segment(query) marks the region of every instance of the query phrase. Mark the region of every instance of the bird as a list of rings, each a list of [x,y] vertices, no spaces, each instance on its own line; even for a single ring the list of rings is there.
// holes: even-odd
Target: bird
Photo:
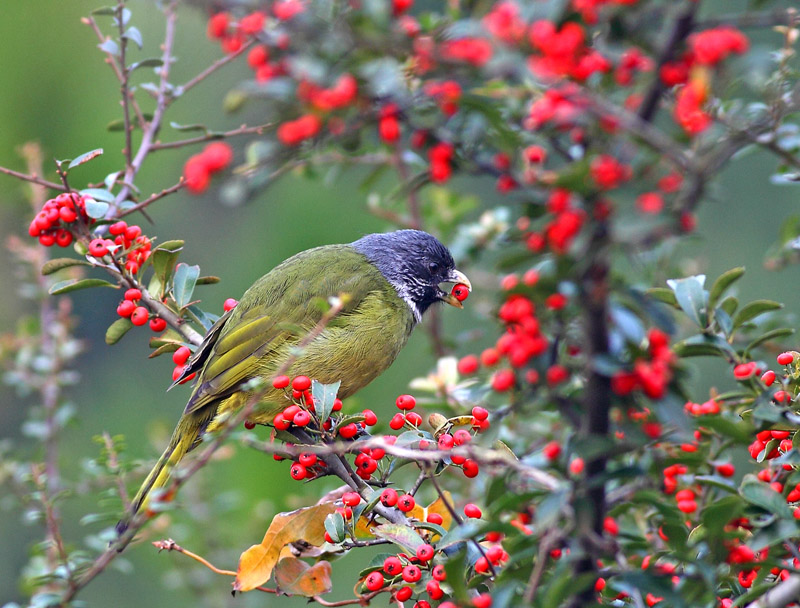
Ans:
[[[411,333],[432,305],[443,302],[462,309],[462,301],[439,287],[443,283],[463,284],[471,291],[470,279],[456,268],[451,252],[433,235],[421,230],[407,229],[368,235],[348,244],[324,245],[295,254],[256,281],[243,295],[237,304],[213,325],[172,386],[196,373],[191,395],[164,452],[142,484],[123,519],[116,526],[120,536],[139,513],[146,510],[153,490],[167,486],[172,471],[189,451],[201,443],[203,436],[221,427],[230,415],[240,411],[254,395],[251,380],[262,379],[268,387],[277,374],[304,375],[326,385],[341,381],[337,396],[343,400],[369,384],[389,367],[406,344]],[[258,405],[247,419],[265,425],[288,404],[284,390],[261,388]],[[326,314],[321,302],[338,297],[343,307],[312,340],[297,348]]]

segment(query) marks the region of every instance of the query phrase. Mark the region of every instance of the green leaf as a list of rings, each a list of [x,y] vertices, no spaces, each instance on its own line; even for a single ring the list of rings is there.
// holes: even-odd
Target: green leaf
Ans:
[[[737,495],[729,495],[715,500],[709,503],[703,511],[701,515],[701,520],[708,532],[713,537],[717,537],[721,535],[724,527],[733,519],[739,516],[744,511],[744,504],[741,497]]]
[[[137,69],[145,67],[152,67],[154,68],[163,66],[163,60],[159,58],[149,58],[138,62],[132,63],[129,67],[129,73]]]
[[[793,335],[796,331],[792,328],[777,328],[767,332],[756,338],[748,344],[743,354],[746,359],[750,352],[758,346],[766,342],[783,338]]]
[[[312,379],[312,394],[315,408],[321,422],[324,423],[329,417],[333,409],[334,404],[341,382],[341,380],[331,384],[324,384]]]
[[[103,201],[109,203],[115,201],[115,195],[106,189],[98,188],[88,188],[80,190],[80,194],[90,197],[98,201]]]
[[[189,304],[193,293],[200,270],[199,266],[195,265],[189,265],[181,263],[176,266],[173,281],[173,296],[179,308],[183,308]]]
[[[712,336],[699,334],[674,344],[673,349],[676,354],[682,357],[705,356],[720,356],[726,358],[736,355],[732,347],[723,339],[718,336]]]
[[[182,125],[178,123],[174,122],[170,122],[170,126],[174,129],[180,131],[201,131],[207,134],[209,133],[209,129],[205,126],[201,124]]]
[[[132,322],[127,318],[120,318],[110,325],[105,334],[105,341],[107,345],[112,345],[119,341],[133,326]]]
[[[324,526],[326,531],[335,542],[341,542],[345,537],[345,525],[343,517],[339,512],[329,513],[324,520]]]
[[[682,310],[699,326],[704,328],[707,323],[707,295],[703,288],[705,280],[705,275],[698,275],[679,279],[671,279],[667,281],[668,286],[673,290],[677,301]]]
[[[85,201],[85,209],[86,213],[90,218],[97,219],[102,219],[105,215],[110,207],[109,203],[95,200],[88,197]]]
[[[162,297],[165,287],[168,283],[184,245],[184,241],[180,240],[170,240],[159,244],[153,251],[148,259],[153,265],[154,273],[147,290]]]
[[[738,307],[738,299],[733,296],[728,296],[721,302],[718,308],[726,312],[730,317],[734,314]]]
[[[196,285],[207,285],[219,283],[221,280],[219,277],[210,275],[208,276],[202,276],[197,279]]]
[[[737,443],[747,444],[751,443],[753,432],[751,425],[743,422],[735,422],[721,415],[710,415],[706,416],[701,416],[697,418],[697,422],[701,426],[710,428],[730,439],[734,439]]]
[[[91,264],[85,260],[70,258],[57,258],[49,260],[42,266],[41,273],[43,275],[49,275],[67,267],[78,266],[91,266]]]
[[[742,307],[740,311],[734,316],[734,328],[738,328],[745,323],[764,313],[784,308],[782,304],[771,300],[755,300]]]
[[[746,501],[781,517],[789,519],[793,519],[793,514],[784,497],[768,484],[759,480],[753,474],[746,474],[739,489],[739,493]]]
[[[711,308],[715,307],[717,303],[727,289],[736,281],[743,276],[745,269],[744,267],[738,267],[729,270],[719,276],[713,284],[709,292],[708,306]]]
[[[68,169],[71,169],[85,163],[90,161],[99,156],[103,154],[103,148],[98,148],[85,153],[72,160],[68,165]]]
[[[102,279],[90,278],[88,279],[70,279],[58,282],[51,286],[48,292],[52,295],[58,295],[82,289],[97,287],[111,287],[115,289],[116,285]]]
[[[108,6],[106,7],[100,7],[91,11],[90,14],[100,16],[116,16],[116,8]]]
[[[386,523],[373,528],[373,533],[378,537],[388,540],[399,547],[409,555],[415,555],[417,549],[425,543],[421,536],[411,528],[405,525]]]
[[[123,37],[133,41],[140,50],[143,46],[143,40],[141,32],[134,26],[132,26],[124,32]]]

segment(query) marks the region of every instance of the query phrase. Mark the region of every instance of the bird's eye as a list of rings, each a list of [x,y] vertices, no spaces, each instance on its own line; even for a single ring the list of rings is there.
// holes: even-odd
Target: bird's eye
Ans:
[[[439,273],[440,267],[438,263],[434,262],[429,262],[428,266],[430,273],[434,275]]]

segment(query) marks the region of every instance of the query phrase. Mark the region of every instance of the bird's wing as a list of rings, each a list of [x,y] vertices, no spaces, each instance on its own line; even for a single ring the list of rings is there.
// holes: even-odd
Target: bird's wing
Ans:
[[[257,281],[243,296],[238,305],[209,332],[191,364],[197,370],[198,376],[193,393],[183,413],[188,414],[238,391],[243,383],[268,369],[277,370],[280,362],[269,357],[285,357],[285,345],[302,339],[321,319],[325,309],[324,302],[327,298],[345,294],[349,296],[339,320],[354,311],[369,293],[379,287],[380,274],[362,256],[351,249],[342,247],[324,247],[307,251],[291,258]]]

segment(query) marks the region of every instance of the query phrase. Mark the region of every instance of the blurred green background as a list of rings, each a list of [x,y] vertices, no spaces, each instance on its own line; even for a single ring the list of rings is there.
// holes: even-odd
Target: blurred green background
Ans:
[[[17,147],[28,140],[40,143],[45,158],[71,158],[93,148],[104,147],[105,155],[73,172],[73,185],[81,187],[120,167],[122,136],[105,130],[106,124],[119,117],[118,84],[97,50],[95,36],[79,19],[98,6],[95,0],[0,2],[0,165],[24,171]],[[357,176],[346,176],[331,184],[288,176],[248,205],[231,209],[216,202],[214,188],[206,196],[193,197],[181,192],[150,207],[154,226],[139,218],[146,233],[164,239],[186,238],[183,261],[200,265],[204,274],[221,276],[222,283],[198,290],[206,309],[219,312],[226,297],[238,297],[257,277],[296,251],[326,243],[352,241],[365,233],[387,229],[385,223],[366,213],[366,193],[359,189]],[[91,438],[104,431],[126,435],[131,455],[137,458],[156,458],[182,409],[189,390],[182,388],[165,394],[173,365],[166,358],[147,360],[149,330],[133,331],[112,348],[102,341],[106,327],[114,320],[119,294],[111,290],[89,290],[73,295],[79,325],[76,331],[88,349],[79,362],[82,383],[68,394],[77,406],[79,421],[63,435],[62,460],[68,478],[79,464],[99,452]],[[797,211],[797,189],[770,185],[774,160],[752,153],[732,163],[724,173],[714,199],[701,208],[698,231],[682,251],[688,255],[686,273],[704,271],[712,277],[733,266],[744,265],[749,269],[739,288],[740,299],[769,298],[785,302],[791,314],[797,313],[796,268],[774,273],[763,270],[761,261],[783,218]],[[165,535],[231,569],[240,551],[259,541],[273,512],[302,504],[285,494],[319,495],[321,487],[290,483],[287,463],[276,464],[269,457],[230,448],[225,459],[211,464],[184,489],[181,503],[202,519],[203,502],[210,501],[228,512],[225,518],[208,523],[210,532],[203,540],[175,514]],[[89,606],[195,605],[306,605],[302,600],[286,600],[255,593],[231,600],[226,581],[177,555],[159,554],[146,543],[130,547],[123,556],[135,571],[124,574],[112,568],[80,594]],[[260,121],[256,103],[241,114],[229,117],[221,111],[221,94],[250,73],[242,57],[174,105],[168,119],[183,124],[201,122],[217,130]],[[20,511],[2,511],[14,503],[7,495],[0,503],[0,603],[23,600],[17,581],[31,545],[43,536],[39,525],[24,525]],[[408,379],[428,373],[435,360],[422,332],[417,332],[392,369],[351,401],[350,407],[389,412],[393,396],[406,391]],[[205,39],[205,14],[184,6],[180,13],[173,81],[184,82],[221,54],[218,46]],[[0,174],[0,242],[10,234],[24,234],[32,215],[22,183]],[[17,295],[13,261],[4,246],[0,251],[0,330],[9,332],[30,307]],[[159,152],[145,167],[137,184],[146,194],[175,183],[186,158],[199,149]],[[18,431],[31,402],[3,386],[0,390],[0,439],[10,439],[24,451],[28,441]],[[156,56],[163,27],[161,15],[148,0],[129,2],[134,22],[144,34],[145,51],[132,53],[134,59]],[[82,515],[97,508],[91,497],[64,503],[64,535],[76,545],[90,530],[76,523]],[[451,336],[481,323],[481,305],[462,312],[444,311],[446,333]],[[365,563],[362,556],[348,560],[333,597],[347,597],[354,581],[353,571]],[[698,386],[729,382],[718,370],[699,369]],[[211,578],[220,592],[212,597],[196,595]],[[734,11],[745,3],[725,1],[725,10]],[[491,296],[476,294],[475,301],[490,301]],[[776,38],[766,34],[763,41],[777,45]],[[153,78],[143,70],[137,81]],[[494,198],[488,185],[486,201]],[[50,165],[47,178],[56,179]]]

